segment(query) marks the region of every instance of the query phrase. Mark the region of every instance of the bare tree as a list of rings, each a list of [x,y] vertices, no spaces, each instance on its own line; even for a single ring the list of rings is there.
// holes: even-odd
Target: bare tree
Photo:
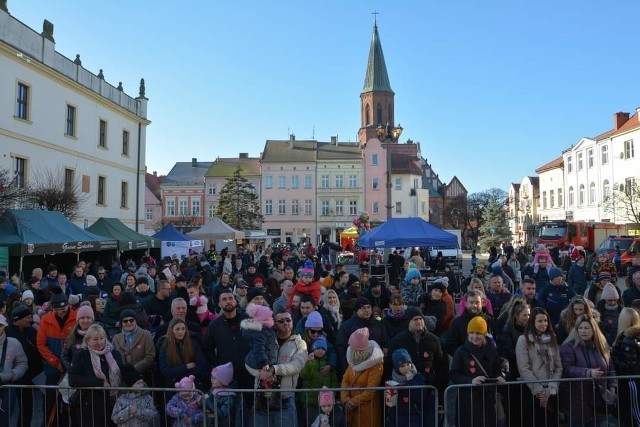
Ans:
[[[640,225],[640,188],[637,184],[637,179],[633,178],[626,180],[626,184],[614,187],[612,194],[605,195],[605,199],[602,204],[605,213],[611,214],[613,218],[613,222],[617,223],[621,222]]]
[[[13,176],[9,170],[5,169],[0,169],[0,212],[17,206],[26,193],[25,190],[17,185],[17,176]]]
[[[78,217],[80,213],[80,207],[88,198],[88,194],[82,192],[79,183],[73,179],[67,180],[64,174],[57,173],[50,169],[34,170],[34,175],[28,190],[28,199],[31,208],[50,211],[60,211],[67,219],[72,220]]]

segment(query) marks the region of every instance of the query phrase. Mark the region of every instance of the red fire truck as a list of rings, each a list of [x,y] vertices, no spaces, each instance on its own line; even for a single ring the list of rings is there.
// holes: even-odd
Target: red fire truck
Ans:
[[[592,252],[595,250],[602,240],[612,235],[620,235],[625,234],[625,226],[611,223],[601,223],[581,221],[550,220],[540,222],[535,226],[534,237],[537,244],[543,244],[549,248],[557,247],[561,250],[567,250],[570,244],[582,247]]]

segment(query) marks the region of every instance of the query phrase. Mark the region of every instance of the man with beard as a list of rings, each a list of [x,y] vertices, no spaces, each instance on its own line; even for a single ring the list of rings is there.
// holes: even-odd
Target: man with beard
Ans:
[[[444,336],[445,349],[452,357],[458,347],[462,345],[467,339],[467,326],[470,320],[477,316],[482,316],[487,323],[490,333],[493,329],[493,318],[487,314],[483,313],[482,306],[482,295],[479,291],[471,290],[466,293],[466,308],[464,313],[453,321],[448,331]]]
[[[218,304],[221,310],[219,318],[210,323],[204,339],[203,350],[211,366],[218,366],[229,362],[233,364],[234,379],[239,389],[254,389],[254,377],[250,375],[246,368],[244,361],[245,357],[249,351],[249,343],[242,336],[242,332],[240,328],[240,322],[248,317],[244,312],[239,310],[233,292],[229,289],[222,289],[219,295]],[[250,394],[243,394],[242,399],[237,406],[235,418],[236,426],[251,425],[250,412],[254,397]]]

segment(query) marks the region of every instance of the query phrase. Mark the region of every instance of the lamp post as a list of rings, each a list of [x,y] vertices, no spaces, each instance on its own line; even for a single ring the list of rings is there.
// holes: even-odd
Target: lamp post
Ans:
[[[387,221],[392,218],[392,199],[391,164],[391,143],[397,141],[401,135],[403,129],[399,124],[398,127],[392,127],[388,122],[385,126],[380,125],[376,130],[376,135],[383,145],[386,141],[387,146],[386,159],[387,164],[386,167],[386,201]]]

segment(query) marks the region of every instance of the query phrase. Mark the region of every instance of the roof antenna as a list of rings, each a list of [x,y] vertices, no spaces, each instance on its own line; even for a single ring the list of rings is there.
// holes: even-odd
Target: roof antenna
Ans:
[[[315,140],[315,125],[313,125],[312,130],[312,138],[310,139]]]

